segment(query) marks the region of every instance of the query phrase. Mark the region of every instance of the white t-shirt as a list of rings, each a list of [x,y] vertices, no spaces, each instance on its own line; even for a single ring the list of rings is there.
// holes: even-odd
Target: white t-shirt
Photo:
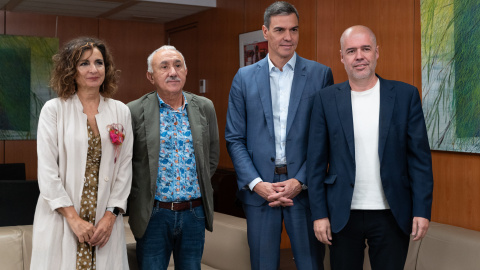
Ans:
[[[351,91],[354,134],[355,152],[356,170],[354,191],[352,200],[351,209],[374,210],[390,208],[386,199],[382,185],[380,174],[380,164],[378,152],[379,128],[380,92],[380,84],[378,79],[376,85],[371,89],[359,92]]]

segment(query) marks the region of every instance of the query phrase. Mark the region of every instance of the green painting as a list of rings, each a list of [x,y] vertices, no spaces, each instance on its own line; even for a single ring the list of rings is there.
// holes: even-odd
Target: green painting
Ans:
[[[57,95],[48,87],[50,72],[52,69],[52,56],[57,52],[59,43],[57,38],[49,38],[5,35],[0,35],[0,140],[32,140],[36,139],[36,132],[40,111],[45,102]]]
[[[422,53],[422,84],[423,106],[431,150],[457,151],[461,152],[480,153],[480,2],[476,0],[421,0]]]

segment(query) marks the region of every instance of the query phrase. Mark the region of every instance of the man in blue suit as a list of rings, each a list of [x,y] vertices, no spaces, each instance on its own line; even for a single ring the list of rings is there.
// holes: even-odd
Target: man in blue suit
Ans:
[[[310,130],[307,163],[307,171],[312,215],[316,237],[323,243],[330,245],[331,263],[332,269],[363,269],[364,249],[367,240],[372,269],[404,269],[409,243],[409,233],[413,234],[413,241],[424,237],[428,229],[431,211],[433,184],[431,157],[419,93],[415,87],[405,83],[383,79],[374,73],[379,52],[374,33],[366,26],[353,26],[343,33],[341,39],[341,60],[344,64],[349,80],[326,88],[317,94],[313,107]]]
[[[252,65],[240,69],[233,80],[230,92],[225,135],[228,149],[237,174],[239,192],[238,196],[242,202],[247,219],[249,245],[252,269],[278,269],[282,224],[283,219],[291,242],[295,262],[298,269],[323,269],[324,246],[315,239],[309,207],[305,161],[306,159],[309,121],[315,94],[321,89],[334,83],[330,68],[320,64],[300,57],[295,52],[299,37],[298,12],[291,4],[284,2],[275,2],[265,10],[263,30],[264,37],[268,42],[269,53],[266,58]]]

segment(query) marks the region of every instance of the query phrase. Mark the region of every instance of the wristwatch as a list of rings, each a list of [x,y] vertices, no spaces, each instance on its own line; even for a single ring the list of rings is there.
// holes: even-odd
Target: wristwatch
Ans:
[[[297,180],[301,185],[302,190],[307,190],[308,188],[308,186],[303,183],[302,182]]]
[[[107,207],[106,210],[112,212],[113,215],[117,217],[120,212],[120,209],[117,207]]]

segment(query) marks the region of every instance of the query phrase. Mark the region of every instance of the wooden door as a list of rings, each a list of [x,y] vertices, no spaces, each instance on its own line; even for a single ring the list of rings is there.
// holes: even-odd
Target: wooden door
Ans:
[[[196,24],[191,24],[180,27],[175,28],[167,31],[167,36],[168,44],[173,46],[182,53],[185,59],[186,64],[188,73],[185,85],[184,90],[192,93],[199,94],[199,76],[198,63],[199,53],[197,43],[198,45],[198,28]]]

